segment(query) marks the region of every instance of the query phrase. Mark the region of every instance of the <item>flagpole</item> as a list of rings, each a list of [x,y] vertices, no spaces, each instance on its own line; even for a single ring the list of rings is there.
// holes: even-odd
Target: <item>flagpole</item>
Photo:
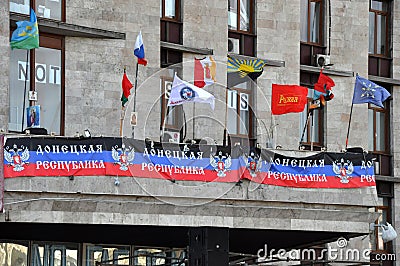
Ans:
[[[120,122],[120,135],[122,138],[122,132],[123,122],[125,115],[125,107],[123,103],[121,107]],[[124,74],[126,74],[126,66],[124,66]],[[124,90],[122,93],[124,94]]]
[[[225,90],[226,94],[226,98],[225,113],[224,132],[223,135],[223,145],[226,146],[227,146],[227,117],[228,101],[228,89]]]
[[[192,137],[193,135],[193,141],[195,138],[195,104],[193,101],[193,132]]]
[[[24,91],[23,104],[22,117],[21,132],[23,132],[24,121],[25,111],[26,94],[27,87],[28,71],[28,66],[29,54],[30,50],[27,50],[26,63],[26,70],[25,68],[26,73],[25,80]]]
[[[345,149],[346,151],[348,146],[348,142],[350,127],[351,121],[353,109],[354,101],[355,90],[353,89],[352,105],[351,106],[350,114],[348,126],[346,140]],[[356,75],[357,78],[358,74],[358,72]]]
[[[301,144],[303,141],[303,140],[307,126],[308,126],[308,124],[311,113],[313,110],[309,110],[307,117],[306,122],[304,126],[300,142],[299,143],[299,149],[301,145]]]
[[[134,99],[133,112],[136,112],[136,101],[137,89],[137,85],[138,69],[138,65],[139,65],[137,61],[136,68],[135,78],[134,95]],[[134,138],[134,126],[132,126],[132,138]]]

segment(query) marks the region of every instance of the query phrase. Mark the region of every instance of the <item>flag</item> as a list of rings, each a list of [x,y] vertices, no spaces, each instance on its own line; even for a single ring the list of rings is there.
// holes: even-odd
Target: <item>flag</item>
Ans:
[[[228,56],[227,66],[228,78],[228,88],[231,88],[250,79],[246,78],[248,77],[252,79],[252,80],[256,80],[263,72],[263,68],[265,64],[265,61],[260,59],[247,60],[239,59]]]
[[[180,105],[184,103],[191,102],[208,103],[212,109],[214,109],[215,101],[215,97],[211,94],[206,91],[187,82],[182,80],[175,74],[168,103],[168,106]]]
[[[214,60],[211,56],[208,56],[203,59],[199,59],[195,58],[194,75],[194,85],[200,88],[202,88],[205,86],[213,84],[215,82],[216,70],[216,64]]]
[[[126,70],[124,68],[124,72],[122,82],[122,94],[121,98],[122,106],[123,108],[128,100],[129,95],[130,97],[130,91],[133,86],[128,78],[126,74]]]
[[[303,111],[307,101],[308,88],[296,85],[284,85],[272,84],[272,91],[271,110],[273,115],[279,115],[289,113],[295,113]]]
[[[321,70],[318,81],[314,85],[314,90],[326,94],[331,88],[335,86],[335,82],[329,77],[322,73],[322,70]]]
[[[135,43],[134,54],[138,59],[138,64],[144,65],[145,66],[147,65],[147,61],[145,58],[145,54],[143,41],[141,31],[140,31]]]
[[[361,77],[357,75],[355,84],[354,89],[353,101],[351,102],[354,104],[371,103],[384,109],[383,103],[391,94],[384,88],[367,79]]]
[[[27,50],[37,48],[39,48],[39,33],[37,19],[36,15],[33,9],[31,9],[30,17],[30,21],[20,21],[16,22],[17,28],[12,34],[10,45],[12,49],[23,49]]]

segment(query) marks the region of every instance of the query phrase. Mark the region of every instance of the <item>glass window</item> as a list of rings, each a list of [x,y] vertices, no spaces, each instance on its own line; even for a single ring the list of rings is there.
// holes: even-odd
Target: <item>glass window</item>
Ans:
[[[227,129],[229,135],[239,135],[248,137],[251,133],[251,128],[250,124],[251,114],[250,104],[251,98],[251,89],[247,88],[247,86],[252,86],[248,82],[244,82],[235,86],[235,88],[232,88],[227,91]]]
[[[178,14],[179,16],[179,9],[178,11],[179,5],[179,0],[160,0],[160,17],[163,18],[167,18],[177,20],[179,20]]]
[[[35,0],[33,1],[35,8],[35,12],[38,17],[42,17],[57,20],[62,20],[62,12],[63,0]],[[13,12],[25,14],[29,15],[30,4],[30,0],[10,0],[10,11]]]
[[[36,73],[35,75],[37,96],[38,100],[36,104],[40,106],[40,125],[48,130],[48,132],[55,132],[56,134],[60,134],[61,112],[61,73],[62,69],[61,56],[61,51],[59,50],[42,47],[36,50]]]
[[[250,24],[252,21],[252,5],[251,0],[228,0],[228,25],[229,29],[242,31],[251,32]]]
[[[35,4],[37,16],[46,18],[58,20],[62,20],[62,4],[63,0],[35,0]]]
[[[175,132],[179,132],[182,126],[183,120],[183,109],[182,105],[172,106],[167,106],[168,101],[171,90],[173,79],[170,77],[162,77],[161,80],[161,109],[162,120],[160,126],[165,130],[171,130]],[[165,141],[170,141],[168,140],[162,140]]]
[[[325,115],[325,106],[321,104],[319,100],[313,100],[314,90],[310,89],[308,91],[308,103],[304,110],[300,115],[300,144],[306,149],[311,149],[311,145],[314,150],[320,150],[324,145],[324,139]],[[300,77],[301,81],[300,85],[305,87],[312,88],[319,78],[319,74],[306,73],[302,72]]]
[[[375,152],[386,153],[386,154],[390,153],[389,148],[390,139],[389,132],[389,110],[390,102],[386,101],[383,103],[385,108],[381,108],[371,104],[369,104],[369,115],[368,113],[369,119],[368,123],[369,141],[369,150]]]
[[[370,3],[369,26],[369,53],[372,54],[389,56],[388,42],[388,37],[387,33],[389,25],[389,2],[386,0],[371,0]]]
[[[10,12],[14,12],[18,13],[25,14],[29,15],[30,0],[10,0]]]
[[[56,134],[61,134],[61,111],[62,104],[61,100],[62,90],[62,50],[42,47],[30,51],[35,53],[35,60],[34,76],[30,72],[30,66],[31,62],[29,52],[25,50],[12,50],[10,59],[10,108],[9,131],[23,131],[28,125],[28,111],[29,106],[38,106],[37,123],[32,124],[32,127],[41,127],[47,129],[48,132],[53,132]],[[33,89],[29,81],[35,78],[35,90],[37,94],[37,101],[32,101],[29,104],[29,92]]]
[[[323,0],[301,0],[300,13],[301,13],[300,18],[300,31],[301,41],[304,42],[316,43],[321,44],[321,40],[322,32],[321,28],[322,24],[322,13],[323,9],[322,8]]]
[[[129,265],[129,258],[130,250],[129,246],[111,246],[89,245],[84,245],[85,252],[85,256],[84,260],[85,262],[84,266],[95,266],[97,262],[103,262],[104,264],[123,265]]]
[[[31,261],[32,259],[31,265],[34,266],[50,265],[55,266],[78,266],[78,244],[52,244],[38,243],[34,243],[31,250],[32,256]]]
[[[135,264],[133,265],[142,266],[147,266],[166,265],[166,255],[164,251],[159,249],[154,249],[146,248],[148,249],[140,248],[142,249],[137,249],[134,251],[134,255],[135,259],[134,258]]]
[[[23,266],[27,266],[28,264],[28,243],[24,244],[20,243],[0,243],[0,265],[8,265]]]
[[[254,0],[228,0],[228,38],[229,36],[228,45],[228,52],[232,52],[249,56],[256,56],[255,47],[255,43],[256,39],[254,27],[255,14],[254,5]]]

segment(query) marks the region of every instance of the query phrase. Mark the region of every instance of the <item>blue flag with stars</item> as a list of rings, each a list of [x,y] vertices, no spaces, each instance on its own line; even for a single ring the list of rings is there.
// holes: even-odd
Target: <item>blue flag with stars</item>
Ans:
[[[371,103],[384,109],[383,102],[392,95],[384,88],[367,79],[361,77],[357,75],[354,89],[353,102],[354,104]]]

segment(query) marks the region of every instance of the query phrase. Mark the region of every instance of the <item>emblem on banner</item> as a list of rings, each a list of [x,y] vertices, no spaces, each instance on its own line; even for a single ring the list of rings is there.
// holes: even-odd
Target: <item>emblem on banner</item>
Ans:
[[[226,175],[226,171],[230,170],[231,164],[232,164],[231,157],[230,155],[226,156],[223,155],[221,151],[220,151],[217,156],[210,155],[210,163],[216,172],[217,170],[217,176],[220,177],[225,177]]]
[[[342,158],[339,163],[338,160],[334,161],[332,166],[333,168],[333,170],[337,177],[339,177],[341,183],[345,184],[349,183],[349,182],[348,178],[352,177],[350,175],[353,173],[354,169],[352,162],[348,160],[345,162],[343,158]]]
[[[121,148],[117,148],[117,146],[113,147],[112,148],[112,157],[115,161],[114,164],[119,164],[120,166],[120,170],[124,171],[128,171],[128,166],[133,164],[132,161],[134,160],[135,154],[134,148],[126,148],[125,144],[122,144]]]
[[[29,163],[27,161],[29,158],[29,151],[27,147],[21,146],[21,148],[19,148],[14,144],[12,149],[8,149],[8,147],[4,149],[4,158],[9,163],[7,164],[12,166],[14,171],[19,172],[23,170],[24,170],[24,165]]]
[[[256,177],[258,172],[260,172],[262,165],[262,159],[257,155],[253,152],[251,152],[249,156],[246,157],[244,154],[243,158],[246,163],[246,167],[249,171],[249,172],[252,177]]]
[[[188,101],[192,100],[195,96],[195,94],[194,90],[189,87],[185,86],[187,87],[182,88],[180,92],[180,94],[181,98],[187,101]]]

